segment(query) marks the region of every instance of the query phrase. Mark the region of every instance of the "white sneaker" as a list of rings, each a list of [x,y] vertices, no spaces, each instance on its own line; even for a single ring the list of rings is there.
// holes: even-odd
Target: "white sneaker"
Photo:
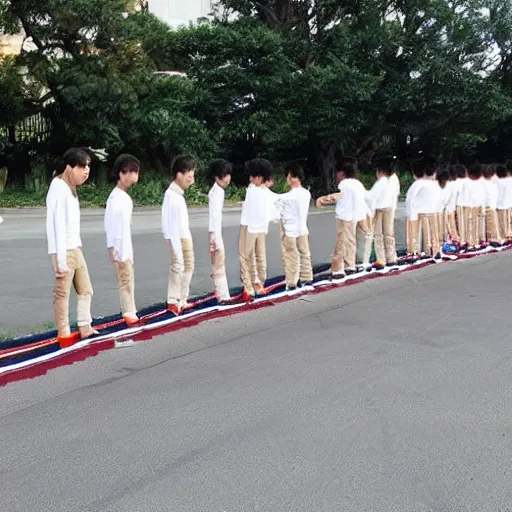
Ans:
[[[4,222],[4,220],[0,215],[0,224]]]

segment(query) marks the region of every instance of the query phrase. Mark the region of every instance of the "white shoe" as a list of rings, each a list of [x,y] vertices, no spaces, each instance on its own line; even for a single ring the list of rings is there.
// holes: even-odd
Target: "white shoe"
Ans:
[[[4,222],[4,220],[0,215],[0,224]]]

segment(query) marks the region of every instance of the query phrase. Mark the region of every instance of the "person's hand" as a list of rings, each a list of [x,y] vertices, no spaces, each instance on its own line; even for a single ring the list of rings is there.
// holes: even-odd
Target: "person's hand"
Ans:
[[[215,252],[217,248],[216,249],[215,237],[214,233],[209,233],[209,251],[210,253],[214,253]]]
[[[61,279],[67,276],[68,270],[64,270],[59,268],[60,267],[55,267],[54,269],[55,275],[57,279]]]
[[[115,263],[116,261],[115,255],[114,252],[114,248],[108,248],[109,256],[111,263]]]
[[[322,208],[324,205],[325,196],[321,196],[323,197],[319,197],[316,201],[316,203],[315,203],[317,208]]]

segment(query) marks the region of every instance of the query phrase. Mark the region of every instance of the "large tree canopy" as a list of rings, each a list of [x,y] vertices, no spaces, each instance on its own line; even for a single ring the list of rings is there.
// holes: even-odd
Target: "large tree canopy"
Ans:
[[[485,158],[512,156],[512,8],[508,0],[219,0],[216,20],[174,30],[145,10],[136,13],[133,0],[0,0],[0,25],[6,33],[23,29],[30,43],[14,61],[4,60],[0,70],[0,90],[8,94],[0,99],[1,125],[10,125],[26,115],[27,107],[38,108],[51,120],[52,136],[39,151],[58,152],[71,143],[104,148],[112,154],[125,149],[146,157],[154,168],[163,169],[175,153],[188,150],[204,160],[216,154],[230,158],[237,164],[255,156],[264,156],[279,161],[301,157],[326,189],[332,184],[332,163],[337,152],[365,158],[380,149],[388,149],[404,159],[421,150],[438,159]],[[187,77],[155,76],[153,71],[183,70]]]

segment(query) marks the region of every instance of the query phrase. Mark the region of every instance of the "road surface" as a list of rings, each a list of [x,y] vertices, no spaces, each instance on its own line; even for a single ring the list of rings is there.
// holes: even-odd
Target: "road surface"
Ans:
[[[77,364],[52,370],[45,376],[0,387],[0,429],[1,477],[0,510],[11,512],[43,511],[62,512],[426,512],[434,511],[503,512],[512,510],[512,372],[512,336],[510,326],[511,254],[505,253],[408,272],[207,323],[128,348],[113,350]]]
[[[0,210],[5,222],[0,227],[0,336],[17,335],[43,330],[53,326],[52,291],[54,277],[47,251],[44,208],[21,210]],[[139,308],[166,301],[169,257],[167,248],[162,239],[160,209],[142,209],[135,211],[133,219],[133,239],[135,255],[136,302]],[[103,225],[104,210],[82,210],[82,240],[94,290],[92,310],[94,317],[105,316],[119,312],[119,299],[115,275],[107,255]],[[207,208],[190,209],[190,223],[195,246],[196,266],[191,289],[192,296],[212,291],[211,266],[208,250],[208,217]],[[331,260],[335,239],[334,210],[312,210],[309,221],[313,263],[325,263]],[[224,235],[227,254],[227,270],[230,287],[240,286],[238,250],[238,239],[240,216],[240,208],[231,208],[224,213]],[[273,225],[268,236],[267,247],[269,277],[283,274],[278,226]],[[397,243],[403,246],[404,232],[403,205],[397,215]],[[70,318],[75,319],[75,295],[71,294]]]

